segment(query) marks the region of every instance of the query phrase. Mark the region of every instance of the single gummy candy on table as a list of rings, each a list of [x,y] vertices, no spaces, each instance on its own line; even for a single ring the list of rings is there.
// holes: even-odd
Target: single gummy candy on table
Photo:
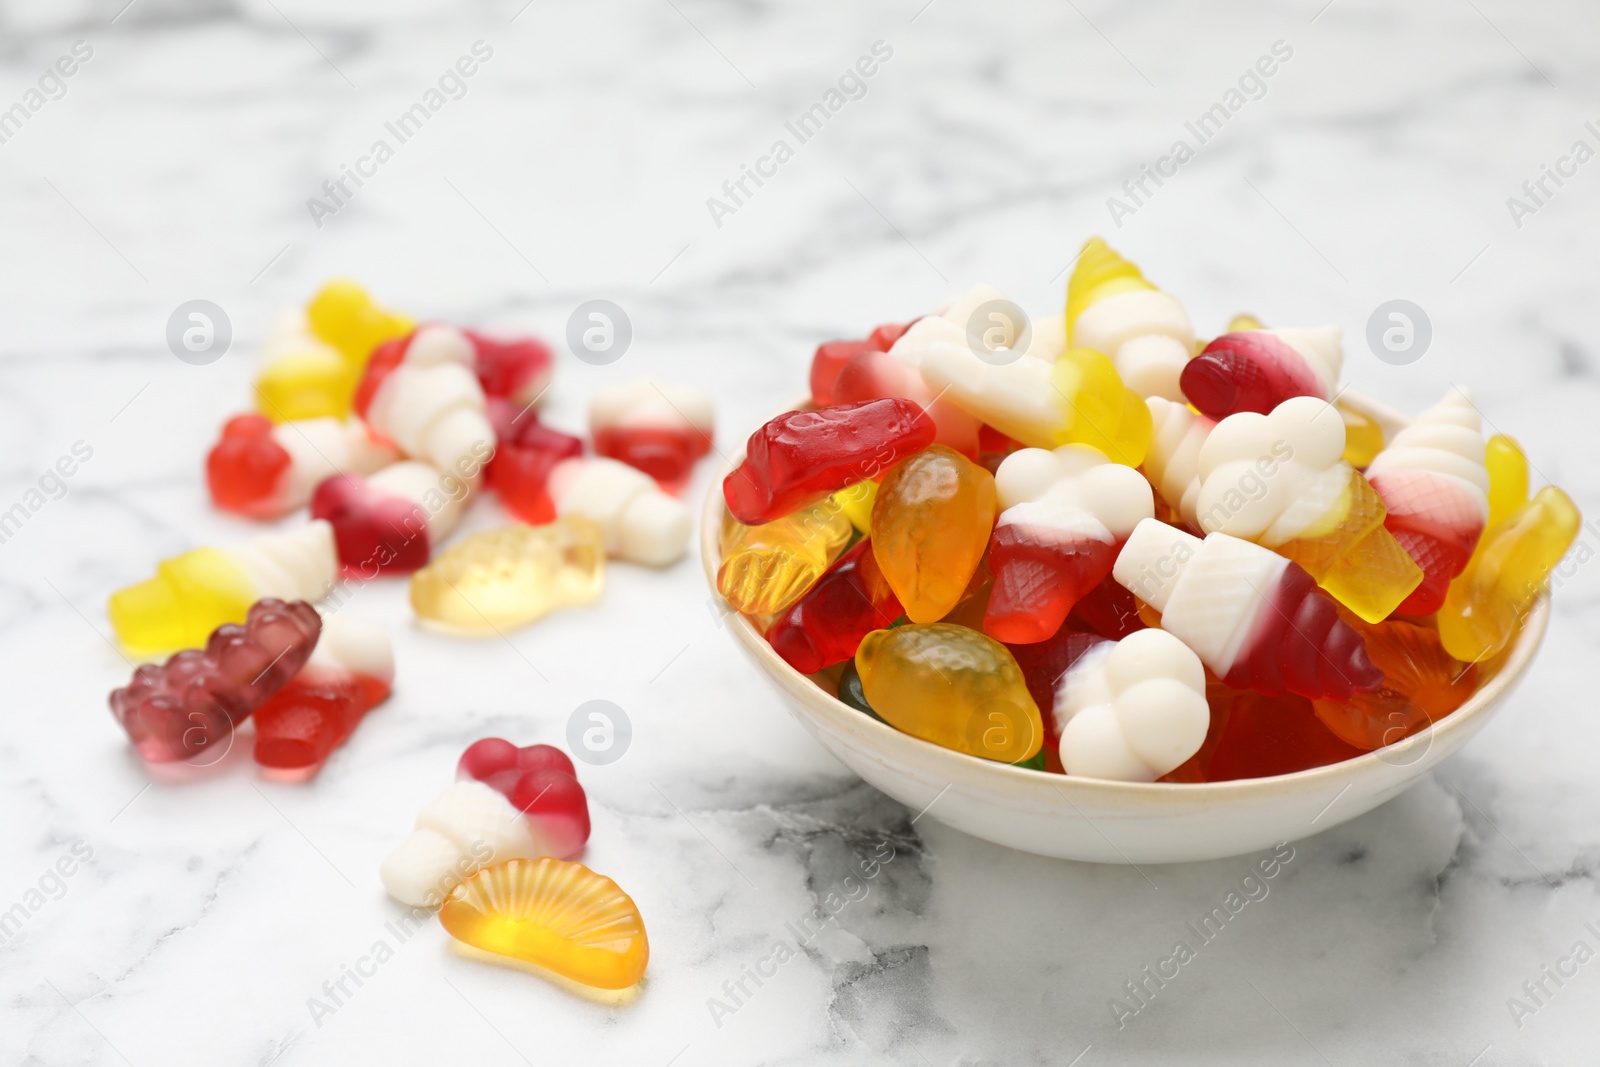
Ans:
[[[580,984],[603,989],[625,989],[639,982],[647,966],[649,951],[644,925],[636,904],[615,882],[579,864],[545,857],[537,860],[515,859],[483,869],[457,886],[439,909],[440,924],[457,940],[485,951],[530,962]]]
[[[830,665],[851,659],[865,634],[888,626],[903,613],[900,604],[877,565],[869,539],[863,539],[849,550],[808,591],[774,622],[765,635],[776,652],[791,666],[802,673],[814,674]]]
[[[1530,606],[1543,590],[1549,576],[1576,539],[1582,520],[1577,507],[1562,490],[1548,485],[1499,524],[1486,530],[1465,569],[1451,584],[1436,618],[1443,646],[1454,657],[1465,662],[1481,662],[1498,654],[1509,642]]]
[[[935,429],[918,404],[901,398],[886,398],[810,411],[789,412],[770,420],[749,437],[745,459],[724,479],[724,495],[729,512],[740,522],[750,526],[768,523],[865,479],[878,477],[899,460],[929,446]]]
[[[504,507],[516,518],[532,524],[548,523],[556,518],[555,505],[549,494],[549,477],[556,464],[563,460],[581,457],[585,448],[581,439],[543,424],[531,408],[519,407],[504,398],[488,397],[486,410],[497,439],[494,454],[485,468],[484,480],[499,496]]]
[[[551,469],[546,485],[557,515],[585,517],[599,527],[607,555],[647,566],[666,566],[685,554],[691,530],[691,519],[683,502],[663,491],[651,477],[628,465],[603,456],[562,460]]]
[[[1267,415],[1247,412],[1226,417],[1212,429],[1198,455],[1201,488],[1195,503],[1200,528],[1258,542],[1300,564],[1327,592],[1370,623],[1390,615],[1423,581],[1423,572],[1384,524],[1386,507],[1368,481],[1344,460],[1344,423],[1329,403],[1309,396],[1287,400]]]
[[[213,502],[220,509],[255,518],[275,519],[308,503],[316,484],[337,473],[368,474],[393,462],[398,456],[391,446],[374,438],[362,422],[322,417],[275,424],[257,413],[230,417],[206,459],[207,483]]]
[[[1101,642],[1086,650],[1062,675],[1053,704],[1062,766],[1069,775],[1135,782],[1151,782],[1173,771],[1196,753],[1205,740],[1210,721],[1204,668],[1197,655],[1172,634],[1160,629],[1144,629],[1116,642]]]
[[[1360,635],[1340,617],[1333,601],[1320,591],[1303,568],[1267,548],[1224,534],[1212,533],[1203,540],[1151,518],[1137,525],[1112,568],[1117,582],[1161,613],[1161,626],[1185,643],[1228,685],[1274,695],[1286,691],[1310,698],[1348,699],[1352,693],[1377,688],[1384,679],[1367,655]]]
[[[321,635],[305,666],[256,710],[254,758],[261,766],[282,770],[317,769],[351,735],[366,713],[389,697],[394,677],[393,651],[387,634],[377,625],[337,613],[323,619]]]
[[[319,484],[311,498],[312,518],[326,521],[332,526],[343,571],[366,580],[381,574],[409,574],[426,564],[436,546],[454,529],[471,486],[468,482],[442,473],[427,463],[412,460],[393,464],[370,477],[336,475]]]
[[[267,598],[318,601],[328,594],[338,574],[338,562],[332,528],[327,522],[314,521],[294,529],[270,532],[228,548],[203,547],[160,562],[154,577],[116,591],[109,599],[108,614],[120,644],[142,654],[201,647],[211,632],[225,623],[243,623],[252,604]]]
[[[411,577],[410,602],[418,617],[443,628],[465,633],[494,634],[532,622],[560,608],[591,603],[599,597],[604,583],[605,551],[598,526],[581,516],[567,516],[541,526],[518,524],[481,532],[449,548]]]
[[[1310,396],[1326,401],[1332,400],[1342,364],[1342,332],[1338,327],[1329,326],[1309,329],[1263,329],[1228,333],[1210,342],[1183,370],[1180,380],[1183,396],[1203,414],[1217,421],[1240,412],[1267,414],[1292,397]]]
[[[1179,300],[1148,282],[1137,267],[1112,250],[1101,238],[1093,237],[1084,244],[1068,283],[1066,310],[1067,346],[1094,349],[1110,357],[1123,381],[1141,396],[1180,400],[1179,376],[1192,355],[1195,339],[1193,325]]]
[[[381,347],[369,362],[355,394],[354,408],[375,432],[392,441],[405,455],[474,481],[492,456],[496,436],[487,418],[485,394],[472,369],[475,355],[472,343],[462,332],[447,326],[425,326],[400,343]]]
[[[109,701],[112,712],[142,758],[151,762],[168,762],[187,758],[219,746],[239,724],[301,669],[313,652],[321,629],[321,619],[308,603],[263,599],[250,607],[242,625],[230,623],[216,627],[202,647],[185,649],[161,664],[144,664],[136,669],[128,686],[112,691]]]
[[[730,519],[721,536],[722,561],[717,572],[718,590],[734,609],[749,615],[771,615],[784,611],[808,592],[841,555],[853,535],[853,527],[841,510],[826,500],[758,526],[746,526]]]
[[[874,504],[871,526],[875,560],[912,622],[933,622],[945,616],[960,599],[988,546],[998,508],[994,476],[944,445],[936,445],[900,461],[883,479]]]
[[[1043,640],[1055,633],[1077,602],[1109,575],[1119,547],[1139,521],[1154,516],[1151,486],[1135,469],[1110,462],[1102,452],[1085,445],[1066,445],[1053,451],[1022,449],[1004,459],[994,476],[1000,512],[990,543],[989,560],[995,583],[982,626],[986,633],[1009,645]]]
[[[1450,581],[1464,569],[1487,523],[1489,477],[1485,462],[1485,443],[1478,411],[1463,392],[1453,389],[1442,401],[1418,415],[1371,462],[1365,474],[1387,510],[1385,525],[1424,573],[1423,581],[1397,608],[1403,615],[1433,615],[1442,606]]]
[[[414,326],[409,319],[389,312],[378,305],[360,285],[349,279],[337,279],[328,283],[313,297],[306,310],[307,321],[312,332],[322,341],[337,348],[351,364],[357,377],[375,348],[383,342],[410,333]]]
[[[417,815],[414,832],[381,863],[380,876],[387,892],[397,900],[413,906],[436,907],[457,883],[487,864],[514,858],[576,855],[586,842],[590,827],[586,796],[566,755],[548,745],[517,747],[499,738],[485,738],[468,747],[458,763],[455,783],[438,795]]]
[[[680,489],[692,471],[695,462],[708,453],[712,445],[713,407],[709,395],[697,388],[642,378],[601,386],[590,397],[589,424],[596,454],[621,461],[646,473],[670,490]]]
[[[1015,763],[1032,758],[1043,746],[1044,732],[1040,712],[1028,690],[1021,669],[1004,645],[977,631],[950,623],[915,624],[875,631],[864,637],[854,659],[868,704],[886,722],[905,733],[959,752],[1001,762]]]

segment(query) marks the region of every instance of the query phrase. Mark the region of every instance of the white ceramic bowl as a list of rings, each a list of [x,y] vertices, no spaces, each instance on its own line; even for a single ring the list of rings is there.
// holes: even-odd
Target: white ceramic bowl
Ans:
[[[1540,597],[1493,675],[1457,710],[1429,728],[1394,745],[1336,764],[1274,777],[1199,784],[1124,783],[1040,773],[965,755],[907,735],[840,702],[782,660],[746,618],[728,608],[727,626],[737,643],[786,699],[792,714],[827,750],[873,786],[916,811],[982,839],[1032,853],[1091,862],[1149,864],[1205,860],[1250,852],[1309,836],[1367,812],[1402,792],[1466,743],[1502,704],[1530,663],[1547,627],[1548,603]],[[703,565],[714,596],[720,557],[719,534],[725,514],[721,478],[744,457],[741,446],[713,484],[704,507],[701,530]],[[1390,437],[1406,417],[1379,404],[1346,392],[1341,401],[1376,418]]]

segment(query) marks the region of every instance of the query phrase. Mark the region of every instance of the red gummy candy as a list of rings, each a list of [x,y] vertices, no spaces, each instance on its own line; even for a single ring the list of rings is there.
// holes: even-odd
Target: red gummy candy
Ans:
[[[710,451],[710,441],[704,433],[693,428],[618,426],[598,429],[594,435],[594,447],[597,454],[621,461],[649,475],[669,491],[679,490],[687,480],[696,461]]]
[[[776,652],[794,668],[808,675],[853,657],[863,637],[874,630],[886,628],[902,614],[902,607],[879,569],[872,553],[870,539],[864,539],[842,556],[799,601],[773,623],[766,636]]]
[[[502,794],[532,821],[558,857],[575,855],[590,836],[590,823],[586,795],[577,779],[570,757],[553,746],[537,744],[520,748],[501,738],[484,738],[467,747],[458,763],[457,778],[479,780]]]
[[[303,670],[255,711],[256,737],[253,757],[260,765],[276,769],[295,770],[320,766],[351,735],[366,713],[388,697],[391,687],[382,680],[344,670],[317,670],[313,667]]]
[[[402,337],[392,338],[379,344],[371,353],[353,398],[352,407],[364,420],[379,389],[393,372],[401,365],[415,331]]]
[[[1205,416],[1219,420],[1231,414],[1248,411],[1267,415],[1284,400],[1299,396],[1327,397],[1324,385],[1302,355],[1279,338],[1267,332],[1251,330],[1226,334],[1214,340],[1182,370],[1179,385],[1185,397]]]
[[[1360,634],[1340,617],[1335,603],[1318,589],[1315,582],[1303,568],[1290,562],[1271,591],[1262,591],[1269,601],[1248,641],[1223,680],[1230,686],[1269,695],[1290,692],[1309,699],[1348,700],[1353,693],[1375,689],[1383,683],[1383,673],[1372,663]]]
[[[244,624],[225,624],[212,632],[203,650],[189,649],[175,654],[162,665],[146,664],[136,669],[129,685],[110,693],[110,709],[141,757],[150,762],[175,761],[193,756],[223,742],[241,722],[300,671],[316,646],[322,623],[315,609],[305,602],[262,599],[251,606]]]
[[[1067,628],[1089,631],[1113,640],[1120,640],[1130,634],[1147,627],[1145,620],[1140,616],[1136,597],[1109,576],[1079,600],[1068,617]]]
[[[486,397],[512,397],[520,395],[536,384],[548,379],[554,363],[550,348],[536,338],[500,339],[471,330],[464,330],[465,335],[475,348],[475,371]]]
[[[758,525],[773,521],[842,488],[881,475],[901,459],[929,447],[936,429],[917,404],[898,397],[779,415],[750,436],[745,460],[724,480],[724,494],[729,511],[741,524]]]
[[[520,520],[535,525],[552,522],[556,517],[554,505],[547,492],[548,474],[558,462],[584,454],[581,439],[541,424],[535,411],[499,398],[490,398],[487,403],[487,413],[498,439],[496,450],[485,470],[485,483],[496,490],[507,510]]]
[[[431,550],[427,512],[414,501],[373,489],[364,477],[342,473],[325,479],[314,490],[310,506],[311,517],[326,520],[332,525],[339,558],[344,569],[370,579],[376,574],[406,574],[427,564]]]
[[[1057,529],[1032,527],[1026,522],[1005,522],[1004,515],[992,534],[989,555],[994,578],[993,592],[983,622],[983,631],[1005,644],[1021,644],[1042,641],[1056,633],[1077,602],[1109,576],[1120,546],[1114,542],[1085,537],[1069,537]]]
[[[872,351],[887,352],[893,344],[913,323],[880,325],[865,340],[837,340],[825,342],[817,347],[810,372],[812,404],[817,407],[827,407],[840,401],[835,391],[835,384],[843,367],[858,355]]]
[[[1022,669],[1025,685],[1041,712],[1046,736],[1045,748],[1047,752],[1058,750],[1060,738],[1053,710],[1061,677],[1086,652],[1105,641],[1101,636],[1062,628],[1046,641],[1006,646]]]
[[[1216,699],[1215,693],[1230,701],[1225,724],[1204,773],[1207,782],[1266,777],[1291,773],[1346,760],[1362,754],[1361,750],[1341,741],[1317,717],[1309,700],[1290,694],[1269,697],[1258,693],[1229,691],[1221,687],[1208,687],[1208,698]]]
[[[275,514],[274,503],[279,481],[291,462],[290,454],[272,437],[273,424],[265,417],[255,414],[242,414],[229,419],[223,426],[221,438],[208,454],[206,462],[207,483],[213,500],[218,508],[247,516],[269,516]]]

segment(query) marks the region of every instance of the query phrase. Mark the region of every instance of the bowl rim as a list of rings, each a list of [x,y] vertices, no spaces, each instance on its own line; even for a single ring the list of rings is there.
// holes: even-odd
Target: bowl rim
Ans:
[[[1147,804],[1182,799],[1228,801],[1272,797],[1280,799],[1286,786],[1309,793],[1377,768],[1424,770],[1432,766],[1425,757],[1437,743],[1449,754],[1471,737],[1525,672],[1543,640],[1549,619],[1548,591],[1542,592],[1529,609],[1513,642],[1499,654],[1499,669],[1454,711],[1399,742],[1342,761],[1281,775],[1214,782],[1131,782],[1044,773],[959,752],[903,732],[840,701],[782,659],[747,617],[727,604],[716,584],[721,558],[720,535],[726,510],[722,482],[744,458],[745,443],[721,455],[722,463],[708,489],[702,509],[700,534],[702,566],[713,600],[742,647],[762,669],[844,737],[860,731],[880,738],[884,748],[900,744],[922,754],[921,762],[949,767],[951,781],[992,775],[995,790],[1046,788],[1073,802],[1063,790],[1079,792],[1087,799]],[[1373,418],[1384,428],[1386,438],[1411,421],[1403,412],[1348,388],[1337,397],[1345,406]],[[812,405],[808,394],[763,420]],[[1396,763],[1396,756],[1410,756],[1419,748],[1424,750],[1407,763]]]

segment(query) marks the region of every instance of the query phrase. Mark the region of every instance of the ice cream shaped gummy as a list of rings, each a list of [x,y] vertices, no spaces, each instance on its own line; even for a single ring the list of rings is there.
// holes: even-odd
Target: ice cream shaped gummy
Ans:
[[[1230,686],[1275,695],[1286,691],[1312,699],[1346,700],[1352,693],[1376,688],[1384,679],[1368,657],[1361,637],[1340,618],[1333,601],[1320,591],[1303,568],[1265,547],[1216,532],[1202,540],[1152,518],[1139,523],[1119,554],[1112,573],[1118,583],[1161,613],[1161,626],[1189,646],[1213,672]]]
[[[308,503],[316,484],[337,473],[369,474],[393,462],[398,454],[389,444],[374,438],[361,420],[323,417],[273,423],[262,415],[241,414],[226,421],[219,440],[206,457],[207,482],[213,502],[220,509],[259,519],[278,518]]]
[[[598,387],[590,397],[589,426],[596,453],[624,462],[650,475],[667,488],[679,487],[687,480],[695,462],[711,449],[713,428],[713,405],[708,394],[697,388],[641,378]]]
[[[318,602],[331,591],[339,569],[332,528],[327,522],[313,521],[297,528],[267,533],[240,544],[224,547],[201,547],[161,562],[153,578],[121,589],[109,597],[108,614],[119,641],[128,649],[148,653],[200,647],[218,626],[244,621],[251,605],[265,598]]]
[[[280,770],[302,770],[319,767],[353,732],[367,712],[389,697],[394,677],[394,654],[387,633],[378,625],[337,612],[323,619],[321,634],[310,657],[298,673],[256,710],[254,757],[259,765]]]
[[[885,398],[901,398],[916,404],[933,424],[933,440],[975,459],[979,450],[979,422],[975,417],[945,397],[938,396],[926,383],[920,370],[920,359],[931,337],[947,336],[947,322],[935,315],[917,322],[930,323],[919,328],[915,323],[886,351],[868,348],[840,368],[832,387],[835,404],[850,404]]]
[[[340,474],[322,482],[311,499],[311,514],[332,524],[341,565],[347,573],[369,579],[379,574],[407,574],[425,565],[437,547],[455,527],[471,484],[419,461],[401,461],[368,478]]]
[[[994,476],[1000,512],[990,540],[989,560],[995,581],[983,623],[984,632],[1006,644],[1023,644],[1045,640],[1055,633],[1077,602],[1110,573],[1119,547],[1139,521],[1154,516],[1151,486],[1135,469],[1113,462],[1090,446],[1073,444],[1050,451],[1029,448],[1014,452],[1001,463]]]
[[[355,408],[374,431],[393,442],[404,454],[466,479],[475,480],[492,455],[496,436],[487,418],[485,394],[473,370],[475,350],[467,335],[447,326],[426,326],[413,333],[403,344],[387,345],[375,352],[355,394]]]
[[[1180,301],[1147,281],[1138,268],[1110,248],[1101,238],[1094,237],[1085,242],[1068,283],[1066,308],[1067,346],[1094,349],[1110,357],[1125,384],[1142,396],[1181,400],[1179,377],[1193,355],[1194,329]]]
[[[1166,504],[1190,526],[1198,527],[1196,506],[1201,486],[1199,459],[1201,449],[1216,424],[1214,420],[1198,414],[1183,403],[1151,396],[1145,401],[1152,418],[1152,440],[1142,466],[1149,480]]]
[[[994,429],[1029,447],[1052,448],[1069,443],[1084,443],[1098,448],[1116,461],[1134,466],[1143,460],[1150,438],[1149,414],[1140,395],[1125,386],[1108,355],[1086,348],[1070,348],[1054,362],[1002,349],[978,351],[963,329],[938,316],[919,321],[897,344],[910,344],[914,333],[923,349],[918,366],[927,385]]]
[[[1265,414],[1292,397],[1308,396],[1330,401],[1334,396],[1342,364],[1342,331],[1336,326],[1303,329],[1262,329],[1231,332],[1215,339],[1184,367],[1180,380],[1183,395],[1203,414],[1218,420],[1243,411]]]
[[[1169,631],[1146,628],[1115,642],[1107,641],[1090,646],[1063,674],[1055,696],[1054,709],[1062,765],[1068,775],[1148,783],[1169,773],[1194,755],[1204,742],[1210,723],[1204,668],[1197,654]]]
[[[1405,614],[1433,615],[1443,605],[1450,581],[1464,570],[1487,522],[1489,482],[1481,417],[1465,393],[1453,389],[1399,432],[1371,462],[1365,474],[1387,509],[1386,526],[1424,573],[1423,581],[1398,608]]]
[[[566,459],[552,467],[547,484],[557,514],[583,516],[599,527],[607,555],[650,566],[666,566],[681,558],[687,547],[691,526],[688,510],[680,500],[665,492],[648,475],[624,463],[604,457]]]
[[[1335,406],[1313,397],[1296,397],[1282,403],[1268,415],[1247,412],[1229,416],[1216,424],[1198,453],[1201,487],[1195,504],[1200,528],[1255,541],[1299,563],[1329,593],[1368,622],[1378,622],[1395,610],[1422,580],[1422,572],[1384,525],[1386,513],[1382,500],[1363,476],[1343,460],[1345,425]]]
[[[438,907],[456,885],[483,867],[511,860],[551,856],[567,859],[581,852],[590,830],[587,800],[569,757],[550,745],[533,745],[519,748],[500,738],[485,738],[468,747],[457,764],[457,781],[427,804],[417,816],[413,834],[383,861],[379,873],[386,890],[397,900],[415,907]]]

